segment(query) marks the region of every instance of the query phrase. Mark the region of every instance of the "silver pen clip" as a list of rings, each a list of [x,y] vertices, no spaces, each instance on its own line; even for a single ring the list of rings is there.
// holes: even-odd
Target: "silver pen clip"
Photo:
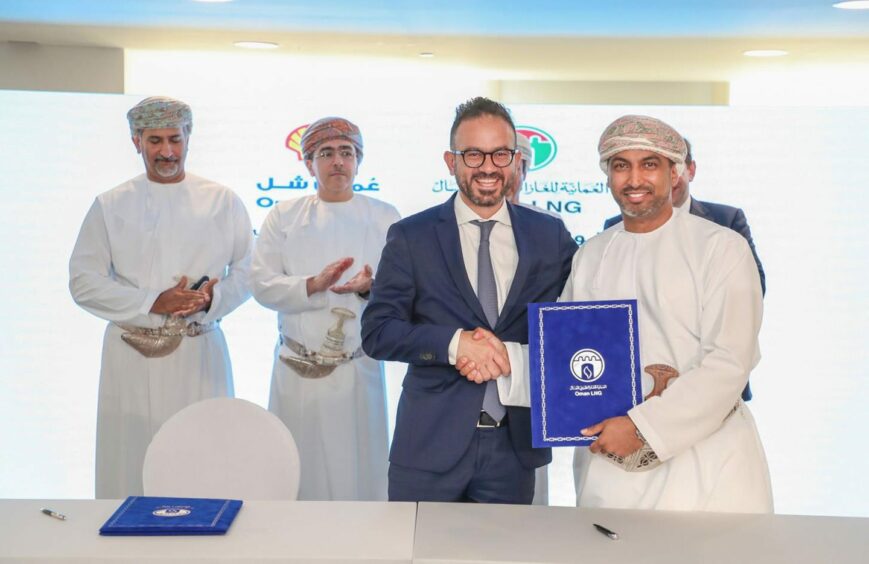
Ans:
[[[66,515],[56,512],[48,508],[41,508],[41,512],[44,514],[59,520],[65,520],[67,519]]]

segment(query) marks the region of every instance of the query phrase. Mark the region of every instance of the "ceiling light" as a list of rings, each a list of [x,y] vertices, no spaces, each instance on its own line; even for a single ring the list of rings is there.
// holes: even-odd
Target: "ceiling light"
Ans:
[[[764,50],[748,50],[743,53],[744,56],[753,57],[779,57],[789,55],[788,51],[783,50],[769,49]]]
[[[233,1],[234,0],[194,0],[192,1],[203,3],[225,3]]]
[[[839,2],[833,5],[834,8],[853,10],[869,10],[869,0],[851,0],[847,1]]]
[[[419,57],[426,58],[432,58],[436,55],[432,52],[420,52],[419,55]]]
[[[274,49],[280,46],[276,43],[271,42],[253,41],[238,41],[233,43],[234,46],[242,48],[251,49]]]

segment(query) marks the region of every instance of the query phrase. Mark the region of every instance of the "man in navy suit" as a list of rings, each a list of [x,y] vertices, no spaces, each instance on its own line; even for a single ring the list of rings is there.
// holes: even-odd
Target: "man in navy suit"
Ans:
[[[363,349],[372,358],[409,363],[398,408],[390,458],[389,499],[395,501],[458,501],[530,503],[534,492],[534,469],[551,462],[551,450],[531,448],[530,410],[500,404],[502,396],[509,403],[511,364],[527,354],[527,303],[556,301],[569,274],[576,244],[560,220],[505,201],[517,181],[516,134],[512,119],[504,106],[485,98],[475,98],[458,107],[444,159],[461,192],[444,203],[395,223],[389,230],[369,302],[362,318]],[[465,379],[454,366],[460,358],[477,368]],[[476,329],[481,329],[487,338],[473,338]]]
[[[688,151],[685,161],[686,166],[685,171],[679,178],[672,188],[672,194],[673,206],[679,208],[688,203],[690,213],[708,220],[737,232],[747,240],[757,266],[763,295],[765,292],[765,274],[760,260],[758,256],[744,212],[738,208],[726,205],[696,200],[690,196],[690,185],[696,174],[696,162],[693,158],[691,143],[684,138]],[[605,220],[604,230],[622,221],[622,216],[618,215]],[[743,400],[748,401],[753,397],[748,383],[742,393]]]

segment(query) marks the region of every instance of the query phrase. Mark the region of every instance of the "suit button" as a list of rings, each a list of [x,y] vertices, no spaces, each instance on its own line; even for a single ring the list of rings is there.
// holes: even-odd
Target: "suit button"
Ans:
[[[425,352],[420,354],[420,359],[424,361],[430,361],[434,359],[434,354],[429,352]]]

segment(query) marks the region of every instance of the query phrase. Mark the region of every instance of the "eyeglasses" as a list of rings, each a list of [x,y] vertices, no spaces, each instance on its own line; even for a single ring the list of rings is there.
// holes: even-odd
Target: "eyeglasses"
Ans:
[[[491,157],[492,163],[497,167],[502,168],[510,165],[513,161],[515,154],[520,151],[516,149],[501,149],[491,152],[485,152],[474,149],[463,151],[449,151],[455,155],[461,156],[465,165],[470,168],[478,168],[482,166],[487,156]]]
[[[314,154],[315,159],[332,160],[337,153],[341,160],[351,160],[357,158],[354,149],[344,148],[336,150],[331,148],[325,148]]]

